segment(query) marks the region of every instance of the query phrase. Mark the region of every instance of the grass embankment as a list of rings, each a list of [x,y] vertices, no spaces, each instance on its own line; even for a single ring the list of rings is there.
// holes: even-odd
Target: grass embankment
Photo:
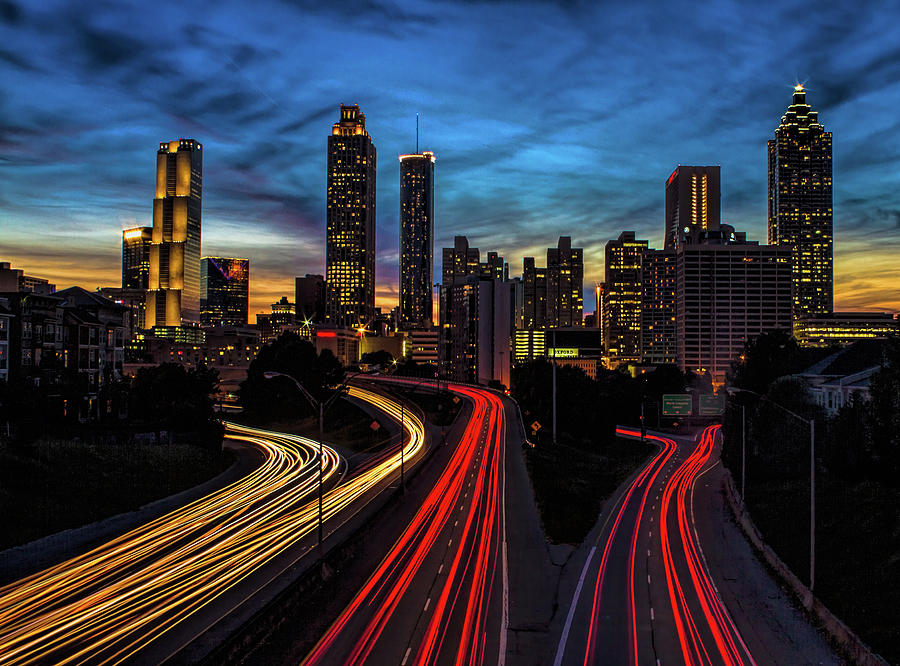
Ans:
[[[817,478],[816,529],[816,570],[815,593],[832,612],[851,627],[864,641],[891,663],[900,663],[900,624],[896,616],[900,571],[900,488],[892,488],[872,481],[854,482]],[[809,479],[753,481],[748,474],[747,489],[747,505],[752,518],[766,541],[801,580],[809,584]]]
[[[545,533],[550,542],[580,544],[596,522],[604,502],[615,490],[654,450],[654,446],[638,441],[617,438],[610,442],[589,450],[564,444],[539,444],[534,448],[526,448],[526,462]]]
[[[127,511],[202,483],[226,469],[233,460],[231,454],[183,444],[159,445],[93,445],[68,441],[39,441],[30,445],[13,447],[0,443],[0,550],[25,543],[67,529],[77,527]]]

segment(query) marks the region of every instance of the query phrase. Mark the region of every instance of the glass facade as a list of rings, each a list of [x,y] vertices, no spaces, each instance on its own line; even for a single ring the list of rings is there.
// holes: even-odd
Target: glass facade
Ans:
[[[775,132],[775,139],[768,141],[768,239],[770,244],[786,245],[792,249],[793,301],[792,310],[795,323],[801,317],[812,314],[828,314],[833,308],[832,133],[825,131],[815,111],[806,102],[806,92],[799,83],[794,89],[793,100]]]
[[[358,106],[341,105],[341,120],[333,125],[332,134],[328,137],[326,211],[326,322],[332,326],[351,328],[367,325],[374,317],[375,281],[376,159],[375,146],[365,128],[365,117]]]
[[[153,202],[153,223],[150,256],[149,288],[145,321],[148,327],[170,327],[200,323],[201,198],[202,194],[202,146],[191,138],[161,143],[157,155],[157,175],[156,196]]]
[[[433,325],[432,287],[433,274],[434,216],[434,155],[428,151],[421,154],[403,155],[399,157],[400,165],[400,327],[407,329],[427,329]]]

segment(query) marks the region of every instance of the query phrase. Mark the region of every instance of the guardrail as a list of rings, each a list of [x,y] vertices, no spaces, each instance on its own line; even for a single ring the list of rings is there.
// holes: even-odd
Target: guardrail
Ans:
[[[830,640],[852,663],[862,666],[888,666],[888,662],[878,655],[824,605],[800,580],[787,566],[766,542],[747,512],[738,494],[730,471],[725,469],[724,480],[725,494],[736,521],[749,541],[771,569],[798,600],[813,619],[819,624]]]

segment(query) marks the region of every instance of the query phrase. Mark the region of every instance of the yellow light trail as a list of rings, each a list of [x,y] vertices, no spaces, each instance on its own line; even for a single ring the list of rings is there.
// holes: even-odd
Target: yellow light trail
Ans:
[[[318,442],[305,438],[228,423],[226,437],[258,447],[266,457],[262,465],[244,478],[220,490],[146,524],[87,553],[0,588],[0,665],[51,660],[60,664],[83,662],[112,663],[126,659],[240,582],[315,530],[318,517],[316,500],[308,501],[315,493],[318,481]],[[374,462],[327,492],[323,499],[323,521],[342,515],[342,523],[362,507],[353,505],[401,466],[399,446],[376,458]],[[404,411],[404,456],[411,462],[424,446],[424,425],[414,414]],[[401,405],[390,398],[356,387],[348,387],[349,394],[372,404],[398,422],[401,418]],[[323,446],[323,476],[326,482],[338,480],[345,463],[333,449]]]

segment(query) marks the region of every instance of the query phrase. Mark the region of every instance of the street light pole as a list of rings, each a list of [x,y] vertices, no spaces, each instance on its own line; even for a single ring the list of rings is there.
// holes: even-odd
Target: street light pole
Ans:
[[[816,550],[815,539],[816,514],[815,509],[815,428],[814,419],[807,419],[771,399],[752,390],[732,387],[726,389],[729,394],[744,392],[755,395],[808,425],[810,430],[810,535],[809,558],[809,587],[810,593],[814,592],[815,576],[815,554]],[[743,460],[745,453],[742,449],[742,500],[743,498],[744,470]]]
[[[557,351],[556,346],[556,330],[553,328],[553,345],[552,368],[552,441],[555,446],[557,439],[557,392],[556,369],[556,355]]]
[[[319,441],[318,482],[318,515],[317,526],[318,546],[320,557],[324,554],[323,549],[323,485],[324,481],[323,474],[324,465],[323,432],[325,402],[316,400],[302,384],[292,376],[281,372],[269,371],[262,374],[267,380],[278,376],[285,377],[293,381],[301,393],[314,408],[318,408]]]
[[[400,442],[400,480],[401,492],[405,493],[404,461],[404,434],[405,430],[404,421],[404,403],[401,398],[400,405],[401,403],[401,419]]]
[[[742,414],[742,432],[741,473],[741,496],[742,506],[745,502],[745,490],[746,468],[746,412],[745,405],[741,404]]]
[[[810,431],[810,592],[813,593],[815,578],[815,475],[815,433],[814,420],[809,419]]]

